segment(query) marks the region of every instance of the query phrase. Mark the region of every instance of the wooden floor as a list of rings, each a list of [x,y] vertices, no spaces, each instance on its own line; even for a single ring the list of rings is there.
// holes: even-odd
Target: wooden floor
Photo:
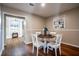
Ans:
[[[63,44],[61,44],[61,51],[63,55],[68,56],[79,56],[79,48],[74,47],[69,45]]]
[[[32,44],[30,44],[26,45],[25,43],[21,43],[20,45],[19,43],[19,46],[12,47],[10,46],[7,47],[6,45],[5,48],[2,54],[2,56],[35,56],[36,54],[36,47],[35,49],[35,53],[32,53]],[[74,48],[74,47],[63,44],[61,44],[61,56],[79,56],[79,48]],[[54,56],[54,51],[49,51],[49,53],[48,54],[43,52],[43,49],[39,49],[39,56]],[[59,53],[58,51],[58,56],[60,56]]]

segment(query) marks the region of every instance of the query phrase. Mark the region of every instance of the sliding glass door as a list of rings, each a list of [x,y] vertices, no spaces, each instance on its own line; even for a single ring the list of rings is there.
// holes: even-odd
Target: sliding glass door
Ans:
[[[12,35],[13,33],[17,33],[18,34],[18,38],[23,38],[24,36],[24,27],[23,22],[24,24],[24,18],[14,16],[10,15],[5,15],[5,33],[6,33],[5,37],[5,41],[3,42],[6,42],[7,39],[12,39]],[[5,44],[6,44],[7,43],[5,43]]]

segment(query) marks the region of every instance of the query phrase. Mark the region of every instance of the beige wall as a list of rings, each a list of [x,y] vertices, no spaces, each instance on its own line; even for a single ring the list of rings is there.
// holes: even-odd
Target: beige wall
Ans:
[[[65,16],[65,30],[64,28],[62,32],[63,36],[63,42],[74,45],[79,46],[79,7],[74,9],[73,9],[63,13],[58,16]],[[48,17],[46,24],[48,28],[52,31],[54,31],[52,26],[53,16],[49,18]],[[54,17],[55,17],[55,16],[54,15]]]
[[[50,18],[46,19],[46,25],[49,30],[50,31],[54,31],[53,28],[53,17],[48,17]]]
[[[4,14],[8,14],[18,16],[25,17],[26,24],[25,29],[25,40],[23,40],[27,43],[31,42],[31,33],[33,33],[37,31],[39,31],[43,28],[42,27],[45,23],[43,18],[35,15],[29,14],[25,12],[11,8],[4,6],[3,5],[3,10]]]

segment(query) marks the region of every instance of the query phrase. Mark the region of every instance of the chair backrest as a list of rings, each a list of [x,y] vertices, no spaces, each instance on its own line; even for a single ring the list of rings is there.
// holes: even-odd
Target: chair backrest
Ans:
[[[56,32],[50,32],[50,34],[55,35],[56,35]]]
[[[36,32],[36,36],[37,35],[41,34],[41,32]]]
[[[42,33],[41,32],[37,32],[34,34],[32,34],[32,42],[33,44],[37,44],[38,46],[38,35]]]
[[[36,40],[37,44],[40,38],[37,36],[41,34],[41,32],[36,32]]]
[[[32,43],[35,44],[36,40],[36,34],[32,34]]]
[[[62,34],[56,34],[56,44],[60,45],[61,43],[62,38]]]

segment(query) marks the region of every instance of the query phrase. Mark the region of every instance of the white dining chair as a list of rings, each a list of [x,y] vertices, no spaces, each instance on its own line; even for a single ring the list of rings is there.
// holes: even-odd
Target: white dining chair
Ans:
[[[47,48],[46,38],[40,38],[36,37],[38,38],[38,41],[43,40],[44,40],[43,45],[44,43],[43,48],[43,52],[46,53],[46,46]],[[36,33],[37,37],[38,35],[43,34],[45,33],[37,32]]]
[[[37,49],[37,57],[38,55],[38,49],[43,48],[44,47],[44,43],[40,41],[39,42],[38,34],[41,34],[37,32],[34,34],[32,34],[32,39],[33,47],[32,51],[34,54],[34,47],[38,48]]]
[[[56,34],[56,38],[55,42],[49,42],[47,45],[47,52],[48,54],[48,49],[52,50],[55,49],[55,56],[57,56],[57,50],[59,47],[60,56],[61,54],[61,45],[62,35],[60,34]]]

